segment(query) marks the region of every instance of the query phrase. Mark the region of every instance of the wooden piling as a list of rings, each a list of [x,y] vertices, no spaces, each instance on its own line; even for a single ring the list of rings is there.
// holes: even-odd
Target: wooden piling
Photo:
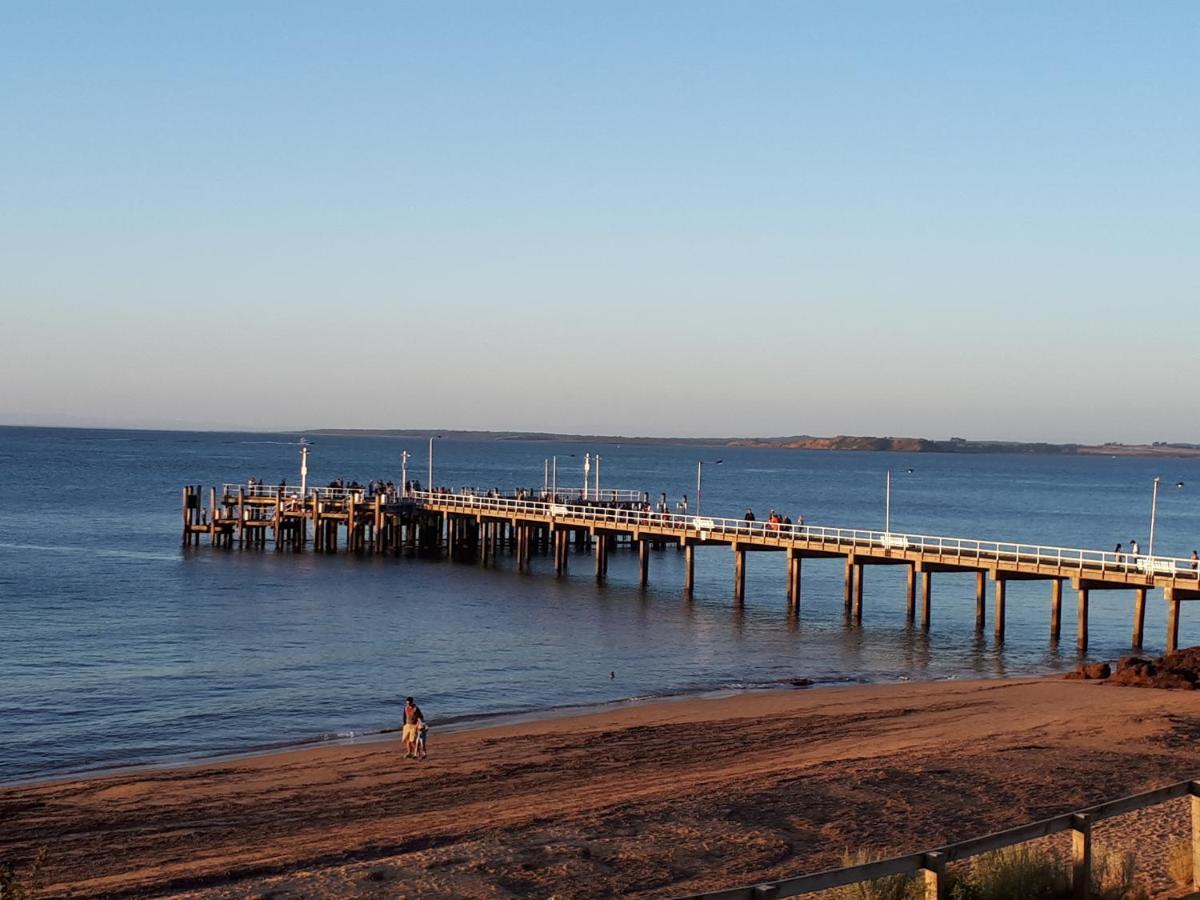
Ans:
[[[1143,645],[1145,609],[1147,590],[1143,588],[1135,589],[1135,599],[1131,647],[1136,650],[1141,650]]]
[[[736,603],[740,604],[744,602],[745,594],[745,573],[746,551],[742,549],[736,544],[733,545],[734,561],[734,598]]]
[[[928,571],[921,571],[921,578],[922,610],[922,628],[928,630],[931,626],[931,607],[932,573]]]
[[[684,585],[683,587],[685,596],[690,600],[694,595],[694,578],[695,546],[690,543],[686,543],[684,550],[685,554],[684,565]]]
[[[1006,581],[999,577],[995,582],[995,592],[994,635],[997,643],[1003,643],[1005,638],[1006,616]],[[984,627],[981,617],[977,622],[977,628],[981,633]],[[980,618],[983,613],[979,613]]]
[[[1053,579],[1052,584],[1051,609],[1050,638],[1053,643],[1058,643],[1061,631],[1062,593],[1063,584],[1061,579]]]
[[[910,563],[906,567],[906,620],[910,624],[915,623],[916,597],[916,569],[915,565]]]
[[[789,549],[787,555],[788,602],[791,609],[798,610],[801,599],[802,557],[793,550]]]
[[[1087,649],[1088,641],[1089,589],[1081,586],[1078,591],[1077,624],[1077,647],[1081,652]]]
[[[856,564],[854,572],[854,588],[853,619],[857,624],[861,624],[863,612],[863,600],[864,580],[865,570],[863,564]]]
[[[1092,820],[1088,814],[1073,814],[1071,818],[1072,846],[1072,894],[1078,900],[1087,900],[1091,893],[1092,846]]]
[[[1190,798],[1191,832],[1192,885],[1194,890],[1200,891],[1200,782],[1192,782]]]
[[[593,550],[595,565],[595,577],[598,582],[604,582],[606,574],[606,564],[607,536],[602,533],[595,533],[593,536]]]
[[[1180,601],[1174,597],[1173,593],[1168,589],[1166,593],[1166,598],[1168,603],[1166,653],[1174,653],[1178,648],[1180,616]]]
[[[638,541],[639,575],[639,582],[641,587],[646,587],[648,583],[649,551],[649,545],[647,541],[643,539]]]
[[[986,572],[980,571],[976,573],[976,606],[975,629],[977,634],[982,634],[984,630],[985,626],[986,586]],[[998,592],[997,596],[997,602],[1000,603],[1000,596]],[[999,592],[1002,589],[996,588]]]
[[[854,560],[853,555],[848,555],[845,560],[844,583],[844,608],[846,615],[850,614],[852,608],[854,584]]]

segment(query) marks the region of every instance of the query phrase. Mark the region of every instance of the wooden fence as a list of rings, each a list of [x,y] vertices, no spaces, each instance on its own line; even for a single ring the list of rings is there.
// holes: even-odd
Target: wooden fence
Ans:
[[[946,867],[949,863],[1069,830],[1072,834],[1072,865],[1071,878],[1074,897],[1086,900],[1090,893],[1092,858],[1091,829],[1096,822],[1184,797],[1191,797],[1191,835],[1193,886],[1200,891],[1200,781],[1188,780],[976,838],[954,843],[935,849],[773,882],[690,895],[687,900],[763,900],[795,896],[896,875],[923,877],[926,900],[944,900],[947,895]]]

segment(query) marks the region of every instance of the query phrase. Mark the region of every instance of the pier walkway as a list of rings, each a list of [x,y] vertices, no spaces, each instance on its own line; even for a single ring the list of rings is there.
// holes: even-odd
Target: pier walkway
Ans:
[[[417,552],[492,565],[498,553],[508,548],[522,571],[528,568],[532,552],[553,553],[557,575],[566,571],[571,547],[592,552],[596,579],[606,578],[609,552],[619,541],[638,551],[640,582],[648,583],[651,546],[676,545],[685,555],[683,592],[693,595],[695,547],[717,545],[731,548],[733,559],[733,600],[745,602],[746,552],[777,552],[784,555],[789,614],[800,612],[803,559],[840,558],[844,564],[844,606],[848,619],[862,622],[865,572],[872,566],[905,566],[907,574],[907,621],[916,622],[919,592],[921,626],[931,625],[933,574],[951,572],[976,575],[976,632],[984,632],[989,580],[992,584],[994,635],[1004,640],[1007,584],[1011,581],[1045,580],[1050,586],[1049,629],[1051,641],[1059,641],[1064,583],[1069,583],[1077,598],[1077,647],[1087,649],[1090,593],[1099,590],[1127,590],[1133,594],[1131,647],[1142,648],[1147,591],[1160,590],[1167,607],[1167,652],[1177,649],[1181,601],[1200,599],[1200,574],[1192,560],[1008,542],[643,511],[644,494],[637,491],[605,491],[589,496],[525,492],[520,496],[499,496],[492,492],[415,491],[369,495],[362,490],[330,488],[289,489],[258,485],[225,485],[220,495],[210,490],[208,513],[200,507],[201,488],[184,487],[184,542],[208,533],[214,545],[264,544],[269,530],[277,548],[303,549],[310,526],[317,551],[337,551],[339,529],[344,530],[346,549],[357,552]]]

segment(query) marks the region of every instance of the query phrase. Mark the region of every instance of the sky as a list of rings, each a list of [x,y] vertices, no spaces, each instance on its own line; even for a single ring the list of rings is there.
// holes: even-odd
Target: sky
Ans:
[[[1200,267],[1200,4],[1176,2],[605,2],[56,2],[0,4],[0,423],[271,429],[338,427],[499,429],[678,436],[867,434],[1067,441],[1200,441],[1200,332],[1196,320]]]

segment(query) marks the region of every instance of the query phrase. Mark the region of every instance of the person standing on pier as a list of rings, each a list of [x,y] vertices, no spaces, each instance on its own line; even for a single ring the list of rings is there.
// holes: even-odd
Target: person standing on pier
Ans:
[[[409,696],[405,700],[405,705],[403,711],[403,726],[402,737],[405,748],[405,758],[417,758],[418,752],[418,742],[420,727],[424,722],[423,714],[420,707],[416,705],[413,697]]]
[[[1130,551],[1132,558],[1136,561],[1139,555],[1139,547],[1137,541],[1132,538],[1129,543],[1130,547]]]

